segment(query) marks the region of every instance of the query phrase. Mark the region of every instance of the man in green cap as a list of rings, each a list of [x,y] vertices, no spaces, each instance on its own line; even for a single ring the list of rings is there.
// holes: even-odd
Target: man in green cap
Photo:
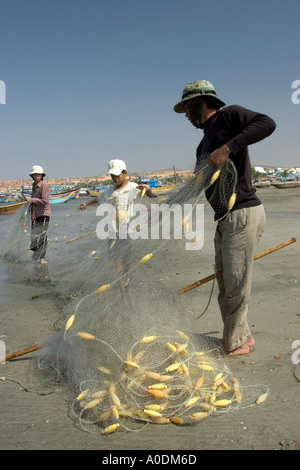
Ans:
[[[188,83],[184,88],[180,102],[175,105],[174,110],[178,113],[183,113],[197,129],[202,129],[204,134],[196,153],[197,160],[196,165],[207,158],[207,164],[220,169],[230,157],[237,171],[236,201],[230,212],[217,223],[214,241],[215,247],[215,260],[216,272],[223,271],[223,275],[218,278],[219,292],[218,299],[224,326],[222,343],[227,356],[234,356],[249,353],[254,341],[247,320],[248,306],[250,298],[254,254],[257,243],[265,228],[265,213],[263,205],[257,196],[256,191],[252,184],[252,170],[248,150],[248,146],[262,140],[272,134],[276,127],[274,121],[267,115],[252,111],[237,105],[226,106],[217,96],[214,86],[209,81],[201,80]]]

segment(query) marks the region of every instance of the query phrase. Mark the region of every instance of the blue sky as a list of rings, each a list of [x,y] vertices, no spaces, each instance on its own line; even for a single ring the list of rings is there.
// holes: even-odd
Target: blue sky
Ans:
[[[198,0],[0,0],[0,79],[6,84],[6,104],[0,104],[0,130],[1,180],[27,178],[33,164],[43,165],[48,178],[100,175],[107,173],[107,162],[114,157],[126,160],[129,172],[146,172],[169,168],[188,169],[193,167],[196,148],[202,137],[202,131],[196,130],[183,115],[176,114],[173,110],[187,82],[205,78],[213,83],[220,98],[228,104],[238,104],[269,115],[277,122],[277,129],[272,136],[250,148],[251,161],[255,165],[300,166],[299,138],[300,130],[300,106],[292,103],[292,82],[300,80],[299,39],[300,2],[295,0],[282,2],[271,0],[260,1],[218,0],[209,3]]]

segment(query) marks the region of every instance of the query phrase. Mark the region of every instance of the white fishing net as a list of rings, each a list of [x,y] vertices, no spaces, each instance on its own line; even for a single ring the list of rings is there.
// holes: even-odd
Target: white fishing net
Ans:
[[[220,345],[210,337],[195,331],[195,313],[190,308],[187,298],[165,290],[160,280],[161,266],[172,261],[172,253],[182,253],[182,261],[203,252],[203,206],[207,200],[214,209],[216,221],[228,214],[235,200],[236,171],[230,160],[219,170],[207,165],[204,155],[191,178],[171,191],[152,200],[142,195],[136,201],[137,209],[127,228],[127,238],[119,236],[115,239],[105,238],[105,227],[108,215],[91,206],[84,211],[79,210],[79,201],[69,201],[67,205],[58,204],[54,206],[47,234],[48,242],[46,257],[49,264],[42,266],[31,259],[32,254],[29,249],[31,236],[29,207],[20,210],[14,217],[13,232],[1,247],[1,253],[13,274],[31,282],[35,280],[46,282],[54,293],[64,299],[60,320],[56,322],[57,332],[41,344],[38,356],[38,369],[51,384],[67,382],[74,396],[71,407],[73,415],[85,429],[99,425],[105,434],[120,428],[137,432],[150,423],[163,424],[171,422],[178,424],[195,423],[214,413],[220,413],[238,407],[242,399],[242,390],[220,354]]]

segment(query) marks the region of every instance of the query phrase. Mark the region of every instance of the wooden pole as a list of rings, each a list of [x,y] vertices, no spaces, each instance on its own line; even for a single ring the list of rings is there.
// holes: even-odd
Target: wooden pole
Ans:
[[[208,282],[212,280],[216,277],[222,276],[222,271],[218,272],[218,273],[210,275],[205,278],[183,288],[178,291],[177,294],[185,293]],[[295,242],[296,242],[296,238],[292,238],[280,244],[268,249],[261,252],[254,256],[254,261],[268,255],[269,254],[274,252]],[[5,362],[10,360],[27,354],[35,351],[40,348],[40,345],[36,344],[35,345],[6,355],[5,358]],[[0,360],[1,363],[1,357]]]
[[[217,272],[217,273],[210,275],[203,279],[195,282],[177,291],[177,294],[180,294],[185,293],[210,281],[222,275],[222,271]],[[259,253],[254,256],[254,260],[256,260],[276,251],[293,243],[296,242],[296,238],[292,238],[275,246]]]
[[[83,238],[91,235],[96,233],[96,231],[92,231],[92,232],[87,233],[80,236],[74,238],[66,242],[68,244]]]
[[[35,351],[41,347],[37,344],[30,347],[5,355],[5,361],[8,361],[15,358],[22,356],[31,352]]]

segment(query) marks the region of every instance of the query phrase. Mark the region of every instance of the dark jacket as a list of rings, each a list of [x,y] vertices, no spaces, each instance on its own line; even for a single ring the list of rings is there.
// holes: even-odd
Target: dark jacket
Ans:
[[[250,160],[247,147],[266,138],[275,130],[276,126],[275,122],[268,116],[257,112],[252,111],[237,105],[233,105],[220,109],[206,121],[203,128],[204,136],[197,149],[197,162],[201,160],[201,155],[207,157],[207,153],[211,153],[225,144],[230,148],[231,152],[229,157],[233,162],[236,168],[238,179],[236,189],[237,198],[233,210],[248,207],[260,205],[261,203],[256,194],[256,190],[252,185],[252,173]],[[209,201],[209,191],[207,195]]]

